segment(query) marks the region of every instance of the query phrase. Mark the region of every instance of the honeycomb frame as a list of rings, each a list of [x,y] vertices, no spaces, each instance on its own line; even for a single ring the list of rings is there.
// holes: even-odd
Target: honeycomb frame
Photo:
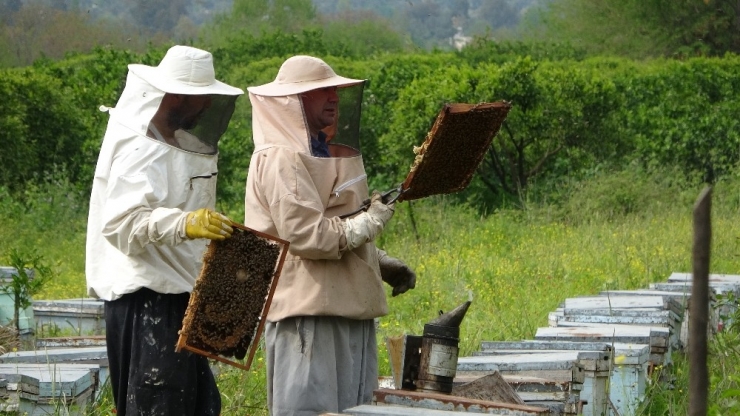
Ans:
[[[454,193],[467,187],[490,146],[491,142],[498,133],[512,105],[504,101],[477,104],[453,103],[444,105],[421,146],[413,148],[416,156],[409,173],[401,186],[402,191],[397,200],[406,201],[423,198],[432,195]]]
[[[202,267],[191,294],[176,346],[175,351],[187,350],[245,370],[249,370],[263,331],[265,320],[290,244],[286,241],[246,227],[240,224],[233,224],[234,232],[231,238],[221,241],[211,241],[204,254]]]

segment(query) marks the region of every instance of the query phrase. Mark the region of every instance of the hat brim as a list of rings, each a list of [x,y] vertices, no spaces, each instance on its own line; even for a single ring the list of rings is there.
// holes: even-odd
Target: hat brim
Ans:
[[[360,84],[365,82],[365,80],[352,79],[339,76],[335,76],[325,79],[312,81],[288,83],[281,83],[274,81],[260,86],[248,87],[247,90],[251,93],[256,95],[273,97],[294,95],[321,88],[332,87],[346,87]]]
[[[160,73],[159,68],[140,64],[128,64],[129,70],[154,87],[166,93],[174,94],[193,95],[242,95],[245,91],[216,80],[210,84],[191,84],[174,81],[164,76]]]

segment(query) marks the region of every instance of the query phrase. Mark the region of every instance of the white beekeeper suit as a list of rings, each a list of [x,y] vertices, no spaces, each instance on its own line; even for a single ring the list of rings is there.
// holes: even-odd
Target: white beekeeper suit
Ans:
[[[110,118],[100,151],[93,183],[88,224],[86,276],[89,296],[113,301],[144,286],[162,294],[190,292],[201,267],[201,259],[207,243],[207,239],[188,239],[185,234],[185,220],[188,213],[201,208],[214,208],[217,173],[217,140],[224,131],[233,112],[234,101],[243,91],[215,80],[210,54],[197,60],[181,59],[195,49],[175,46],[158,67],[130,64],[125,88],[115,108],[110,108]],[[213,104],[201,118],[196,131],[189,133],[179,129],[176,133],[180,149],[161,140],[147,136],[151,121],[158,109],[165,93],[212,96]]]
[[[229,237],[233,230],[229,219],[214,211],[217,173],[218,142],[232,116],[236,99],[243,91],[216,81],[211,53],[191,47],[173,46],[157,67],[130,64],[125,88],[115,108],[109,109],[110,117],[94,175],[87,231],[86,270],[88,295],[105,300],[106,345],[112,391],[118,415],[147,415],[218,416],[222,410],[220,394],[206,357],[188,352],[176,352],[175,347],[195,280],[199,273],[208,239],[221,240]]]

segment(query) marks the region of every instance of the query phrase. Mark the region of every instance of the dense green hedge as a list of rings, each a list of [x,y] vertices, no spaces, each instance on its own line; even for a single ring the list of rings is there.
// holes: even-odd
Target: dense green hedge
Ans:
[[[677,166],[687,173],[699,172],[708,180],[714,180],[734,168],[740,157],[740,133],[737,122],[740,108],[740,58],[732,56],[674,61],[639,62],[615,58],[584,58],[568,48],[546,55],[538,47],[489,47],[479,44],[468,53],[436,52],[380,54],[358,60],[320,43],[311,44],[307,36],[298,52],[319,54],[342,75],[369,80],[364,94],[362,140],[372,187],[391,187],[404,178],[413,159],[412,147],[421,143],[443,103],[508,100],[514,105],[470,191],[462,196],[480,203],[500,195],[515,194],[537,178],[585,175],[604,167],[636,162],[646,165]],[[113,105],[122,89],[128,62],[158,63],[165,50],[159,49],[142,56],[123,51],[101,49],[90,55],[70,57],[60,62],[43,61],[23,70],[4,70],[0,76],[0,125],[6,147],[0,155],[0,185],[16,190],[26,182],[43,180],[44,175],[59,169],[81,188],[88,188],[107,117],[96,109],[102,104]],[[263,39],[254,38],[228,52],[220,50],[215,53],[218,77],[243,89],[272,80],[287,53],[298,47],[273,34]],[[240,204],[251,149],[251,112],[247,96],[239,99],[233,120],[221,146],[220,197],[230,203]],[[485,53],[506,53],[507,60],[496,56],[486,58]]]
[[[2,144],[0,155],[0,186],[5,186],[14,191],[22,191],[27,183],[47,179],[46,175],[56,172],[67,172],[75,180],[81,180],[80,174],[84,171],[85,160],[79,156],[82,143],[80,139],[88,134],[88,116],[76,105],[73,95],[65,88],[60,80],[30,68],[25,70],[5,71],[0,77],[0,140]]]
[[[693,59],[685,62],[675,61],[659,62],[649,67],[639,76],[634,76],[630,73],[617,74],[617,82],[628,106],[621,114],[626,130],[631,133],[637,153],[641,159],[663,165],[673,165],[701,172],[707,180],[711,181],[732,169],[736,164],[740,155],[740,131],[738,125],[740,110],[740,80],[737,75],[740,70],[740,58],[735,55],[722,58],[709,58]]]

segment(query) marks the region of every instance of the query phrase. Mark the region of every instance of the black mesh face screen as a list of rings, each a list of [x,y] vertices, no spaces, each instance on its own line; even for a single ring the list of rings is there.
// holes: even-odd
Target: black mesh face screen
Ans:
[[[196,125],[186,130],[187,132],[196,137],[202,142],[206,144],[213,149],[213,154],[217,150],[219,140],[227,128],[234,111],[236,100],[239,96],[215,95],[210,95],[210,105],[199,117]]]
[[[331,139],[331,143],[345,145],[360,151],[359,133],[360,127],[362,96],[364,87],[364,83],[352,86],[339,88],[337,92],[339,96],[339,110],[336,128],[336,135]]]

